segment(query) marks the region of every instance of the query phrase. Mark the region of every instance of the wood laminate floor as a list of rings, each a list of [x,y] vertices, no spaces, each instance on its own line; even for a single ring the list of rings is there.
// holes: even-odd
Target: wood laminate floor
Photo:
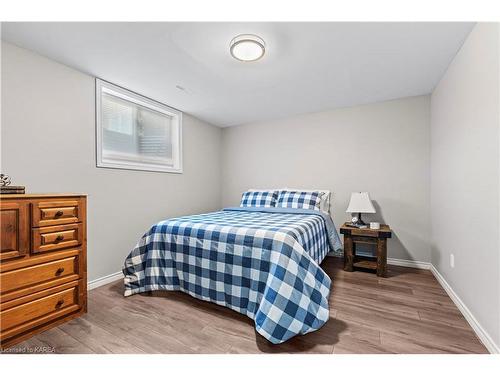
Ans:
[[[361,272],[348,273],[342,270],[341,260],[329,257],[321,265],[334,281],[330,299],[330,320],[318,331],[294,338],[280,345],[273,345],[255,332],[252,320],[224,307],[198,300],[180,292],[156,292],[153,296],[139,295],[124,298],[122,294],[122,281],[112,283],[89,292],[89,312],[85,316],[38,335],[14,347],[10,352],[23,352],[30,348],[45,347],[58,353],[324,353],[328,354],[355,353],[488,353],[457,308],[429,271],[393,266],[388,266],[388,278],[377,278],[373,273]]]

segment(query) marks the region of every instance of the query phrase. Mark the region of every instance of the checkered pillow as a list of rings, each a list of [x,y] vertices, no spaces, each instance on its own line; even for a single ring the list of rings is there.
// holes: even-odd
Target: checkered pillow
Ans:
[[[243,192],[240,207],[275,207],[278,196],[278,191],[248,191],[244,193]]]
[[[318,191],[311,192],[291,191],[286,191],[280,191],[276,207],[292,208],[320,210],[321,197],[323,193]]]

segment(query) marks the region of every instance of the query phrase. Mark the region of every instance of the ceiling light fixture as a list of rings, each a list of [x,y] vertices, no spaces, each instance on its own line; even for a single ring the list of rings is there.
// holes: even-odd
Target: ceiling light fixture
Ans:
[[[251,34],[241,34],[232,39],[230,43],[230,52],[232,56],[236,59],[240,61],[249,62],[258,60],[264,56],[265,50],[265,43],[263,39],[255,35]]]

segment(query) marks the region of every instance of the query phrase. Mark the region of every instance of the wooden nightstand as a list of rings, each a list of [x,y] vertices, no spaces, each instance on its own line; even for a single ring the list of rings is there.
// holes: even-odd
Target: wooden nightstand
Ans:
[[[348,226],[346,222],[340,229],[340,233],[344,235],[344,271],[352,272],[356,267],[361,268],[376,270],[377,276],[382,277],[386,277],[387,259],[387,239],[392,237],[392,232],[389,226],[381,224],[378,230],[368,229],[360,229]],[[376,245],[377,253],[376,258],[359,256],[356,255],[356,243]]]

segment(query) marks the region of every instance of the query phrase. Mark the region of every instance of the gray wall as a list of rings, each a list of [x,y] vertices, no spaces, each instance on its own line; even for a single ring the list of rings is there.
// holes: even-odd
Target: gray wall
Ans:
[[[432,263],[443,276],[495,342],[500,347],[500,292],[499,193],[499,125],[499,30],[497,24],[477,24],[431,96],[431,177]],[[455,255],[455,268],[450,267],[450,253]]]
[[[119,271],[125,257],[150,225],[164,218],[213,210],[220,208],[221,142],[221,129],[185,115],[183,124],[184,174],[172,174],[95,168],[95,125],[94,78],[31,52],[3,42],[2,47],[2,140],[1,145],[2,171],[11,175],[15,184],[26,185],[28,192],[80,192],[88,194],[88,275],[91,280]]]
[[[430,136],[430,96],[421,96],[368,105],[290,117],[282,120],[225,128],[223,134],[223,169],[222,202],[224,206],[238,204],[241,192],[249,188],[295,187],[328,189],[333,192],[333,218],[338,227],[351,216],[345,213],[352,191],[369,191],[372,199],[376,202],[378,214],[366,215],[367,219],[390,223],[395,235],[388,243],[389,257],[430,262],[429,154]]]

